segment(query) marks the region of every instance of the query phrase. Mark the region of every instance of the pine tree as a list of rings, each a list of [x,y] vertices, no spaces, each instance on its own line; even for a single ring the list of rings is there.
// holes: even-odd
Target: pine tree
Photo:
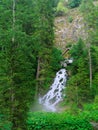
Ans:
[[[37,28],[37,32],[39,33],[39,46],[40,46],[37,56],[38,63],[37,68],[37,79],[36,92],[37,92],[36,96],[38,95],[39,91],[42,92],[45,88],[47,89],[50,85],[51,77],[50,79],[51,72],[50,74],[51,70],[51,60],[53,44],[54,37],[54,33],[53,26],[54,28],[53,22],[54,24],[53,9],[53,1],[45,0],[47,1],[41,0],[39,2],[38,0],[39,8],[39,28]]]
[[[1,1],[1,5],[0,11],[2,12],[3,10],[3,15],[0,13],[2,20],[0,23],[1,27],[1,32],[0,30],[1,35],[0,42],[0,60],[1,58],[0,67],[0,95],[0,112],[7,117],[8,115],[8,120],[12,122],[12,130],[23,129],[23,130],[27,129],[26,126],[27,113],[30,109],[30,105],[33,100],[35,88],[35,75],[36,69],[35,67],[36,59],[33,53],[34,46],[32,42],[32,35],[33,31],[32,22],[32,14],[30,13],[32,10],[32,1],[26,1],[22,0],[18,1],[13,0],[13,2],[11,1]],[[26,19],[23,18],[27,17],[26,18]]]
[[[93,5],[93,1],[91,0],[87,1],[83,0],[81,6],[81,10],[83,14],[84,19],[86,23],[87,27],[86,27],[88,35],[87,40],[88,47],[89,61],[90,78],[90,86],[93,88],[91,88],[92,90],[96,88],[95,85],[96,87],[95,83],[96,85],[94,78],[96,74],[97,76],[97,69],[98,68],[94,67],[94,62],[96,62],[96,58],[94,57],[97,57],[97,50],[98,46],[97,48],[98,36],[97,37],[98,32],[97,27],[98,27],[98,23],[97,21],[98,17],[97,13],[98,15],[98,7]],[[94,49],[95,48],[97,49]],[[96,90],[97,92],[97,89]]]
[[[53,6],[54,1],[46,0],[47,1],[39,0],[34,1],[30,0],[22,0],[4,1],[2,0],[0,6],[0,12],[4,12],[2,13],[4,14],[0,13],[0,17],[3,19],[0,22],[1,29],[0,34],[0,60],[1,58],[0,67],[0,112],[12,123],[12,130],[25,130],[27,129],[26,122],[27,118],[27,114],[30,109],[30,105],[34,100],[34,95],[38,95],[39,91],[37,90],[42,90],[47,88],[47,86],[49,87],[50,82],[52,78],[51,77],[50,75],[53,75],[54,72],[52,71],[53,67],[52,62],[53,64],[52,58],[54,57],[53,54],[53,46],[54,34],[53,25],[54,21],[53,16],[53,10],[54,4]],[[38,81],[36,85],[36,80]]]
[[[74,45],[71,51],[71,57],[73,57],[74,61],[70,67],[69,68],[70,72],[71,70],[71,76],[69,80],[68,79],[67,92],[67,97],[68,101],[74,103],[78,105],[76,106],[80,106],[78,107],[82,106],[83,102],[87,102],[91,100],[92,96],[91,95],[91,91],[89,87],[89,73],[88,68],[89,64],[88,63],[87,50],[85,45],[81,39],[80,39],[76,45]]]

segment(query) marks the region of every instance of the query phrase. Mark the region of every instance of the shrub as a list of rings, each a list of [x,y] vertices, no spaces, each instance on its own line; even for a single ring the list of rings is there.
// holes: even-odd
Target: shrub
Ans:
[[[81,2],[81,0],[69,0],[68,5],[70,8],[74,8],[79,6]]]
[[[91,104],[85,104],[84,107],[84,111],[82,112],[80,112],[79,116],[81,117],[79,118],[83,118],[86,119],[90,121],[93,121],[98,122],[98,103],[93,103]]]
[[[8,120],[4,115],[0,114],[0,130],[11,130],[12,124],[12,123],[8,121]]]
[[[72,16],[69,16],[68,18],[68,22],[71,23],[72,23],[73,19]]]
[[[90,124],[87,120],[81,118],[77,118],[68,114],[61,113],[63,114],[57,113],[47,113],[43,112],[45,113],[31,113],[27,122],[28,124],[28,130],[92,130],[92,128]]]
[[[60,16],[65,15],[68,13],[68,9],[64,6],[63,2],[59,2],[56,10],[56,16]]]

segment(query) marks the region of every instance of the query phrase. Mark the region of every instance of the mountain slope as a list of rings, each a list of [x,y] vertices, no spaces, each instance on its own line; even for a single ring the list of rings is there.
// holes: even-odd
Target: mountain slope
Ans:
[[[82,16],[78,8],[74,8],[76,9],[70,9],[67,15],[65,16],[56,17],[55,20],[55,43],[56,47],[64,51],[66,49],[66,45],[68,45],[68,43],[72,43],[71,44],[75,42],[77,42],[80,37],[85,40],[87,35],[86,31],[85,30],[85,24]]]

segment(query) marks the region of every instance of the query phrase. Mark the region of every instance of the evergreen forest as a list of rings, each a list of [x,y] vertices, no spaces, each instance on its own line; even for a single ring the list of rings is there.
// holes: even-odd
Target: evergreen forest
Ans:
[[[0,130],[98,130],[98,0],[0,0]],[[44,111],[42,107],[38,102],[39,101],[39,97],[44,95],[48,92],[50,87],[55,79],[56,73],[61,69],[65,69],[67,74],[66,84],[62,84],[66,87],[62,92],[63,96],[63,100],[58,103],[56,112]],[[68,63],[69,59],[72,59],[73,63]],[[62,30],[66,31],[62,36]],[[55,97],[51,103],[56,100]],[[64,61],[68,61],[65,64]],[[59,28],[61,31],[58,31]],[[72,30],[72,33],[69,32]]]

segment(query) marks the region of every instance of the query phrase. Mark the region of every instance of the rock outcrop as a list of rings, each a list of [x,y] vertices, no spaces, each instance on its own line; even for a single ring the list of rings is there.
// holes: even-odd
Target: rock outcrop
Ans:
[[[78,9],[71,9],[67,15],[66,16],[56,17],[55,20],[55,37],[56,35],[55,40],[56,46],[62,50],[65,50],[66,46],[66,44],[70,43],[74,43],[78,41],[79,38],[81,38],[85,40],[87,36],[87,34],[85,30],[85,24],[82,16]]]
[[[98,123],[94,122],[90,122],[94,129],[94,130],[98,130]]]

